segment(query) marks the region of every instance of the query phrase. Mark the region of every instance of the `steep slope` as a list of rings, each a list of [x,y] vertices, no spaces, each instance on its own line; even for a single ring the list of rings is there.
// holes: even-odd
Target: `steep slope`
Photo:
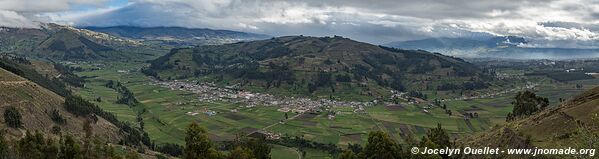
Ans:
[[[170,48],[164,49],[158,46],[150,45],[145,45],[134,40],[125,39],[103,33],[95,32],[83,29],[78,29],[73,27],[54,24],[41,24],[39,28],[14,28],[0,27],[0,53],[8,53],[47,58],[58,60],[92,60],[115,59],[136,59],[143,60],[148,57],[152,58]]]
[[[78,117],[66,111],[63,106],[64,98],[30,81],[16,75],[10,72],[0,68],[0,97],[0,109],[4,112],[7,108],[12,107],[16,108],[20,112],[22,119],[23,127],[18,129],[7,127],[6,122],[3,117],[0,126],[4,129],[8,131],[9,136],[18,137],[22,137],[25,130],[34,131],[39,131],[49,135],[66,134],[71,134],[76,136],[83,137],[83,124],[86,119],[85,117]],[[118,142],[122,138],[122,134],[116,126],[100,117],[96,123],[91,125],[95,136],[114,143]],[[67,121],[63,124],[58,123],[52,119],[52,113],[56,110]]]
[[[102,55],[103,52],[114,51],[112,48],[93,42],[86,38],[74,32],[66,29],[62,29],[52,34],[47,39],[40,43],[36,49],[37,55],[48,57],[60,59],[89,59],[106,58],[106,56]]]
[[[0,27],[0,52],[5,53],[19,53],[30,52],[42,41],[48,37],[47,33],[40,29],[26,28],[16,28]]]
[[[84,29],[105,33],[119,37],[147,41],[153,41],[160,42],[161,44],[178,46],[187,45],[216,44],[228,43],[240,41],[265,39],[270,37],[269,36],[260,34],[241,32],[226,30],[218,30],[194,28],[172,27],[146,27],[124,26],[113,26],[111,27],[85,27]]]
[[[290,90],[290,94],[330,94],[363,95],[376,96],[389,92],[389,89],[401,90],[412,89],[434,89],[443,84],[451,83],[460,84],[469,81],[478,81],[485,77],[477,67],[460,59],[422,51],[404,50],[382,47],[355,41],[341,37],[321,37],[288,36],[264,40],[213,46],[205,46],[188,49],[174,49],[168,54],[153,61],[149,69],[144,70],[145,73],[163,79],[178,79],[196,77],[209,80],[231,84],[240,83],[242,88],[251,89],[273,89]]]
[[[575,146],[586,145],[588,146],[580,148],[589,148],[587,143],[584,142],[592,136],[586,136],[578,131],[590,132],[595,135],[599,135],[597,130],[599,130],[598,124],[599,104],[599,86],[581,94],[569,100],[554,108],[548,109],[528,117],[507,123],[503,126],[499,126],[487,132],[466,139],[466,145],[496,146],[521,147],[531,147],[536,146],[553,148],[562,147],[568,145],[573,147]],[[527,143],[526,137],[530,137],[531,143]]]

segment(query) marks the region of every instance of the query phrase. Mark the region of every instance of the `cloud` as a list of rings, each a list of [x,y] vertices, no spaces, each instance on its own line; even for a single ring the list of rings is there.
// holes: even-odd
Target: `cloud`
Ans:
[[[41,0],[43,1],[37,0],[0,0],[0,10],[8,10],[18,12],[50,12],[65,11],[71,9],[75,5],[93,5],[100,6],[106,3],[108,0]]]
[[[431,37],[462,37],[482,34],[522,36],[532,41],[531,46],[542,46],[540,42],[547,43],[554,41],[567,41],[568,47],[576,47],[576,43],[583,47],[587,47],[599,39],[599,2],[595,0],[507,0],[503,1],[483,0],[479,1],[465,0],[440,1],[436,0],[380,0],[375,2],[360,0],[331,0],[327,1],[315,0],[297,1],[293,0],[131,0],[124,6],[106,6],[107,0],[50,0],[38,3],[32,0],[20,1],[12,1],[0,0],[0,10],[4,10],[1,16],[17,18],[12,20],[0,19],[0,24],[18,24],[24,26],[28,22],[20,22],[27,18],[43,21],[84,26],[104,26],[125,25],[148,26],[178,26],[200,28],[226,29],[262,33],[278,36],[283,35],[313,35],[317,36],[340,35],[363,41],[379,44],[392,41],[421,39]],[[75,5],[88,5],[97,6],[96,9],[80,11],[71,9]]]
[[[39,14],[53,12],[62,12],[70,10],[75,6],[80,5],[86,5],[101,6],[106,3],[107,0],[42,0],[44,1],[36,0],[0,0],[0,26],[16,27],[33,28],[38,27],[37,21],[45,22],[49,21],[48,17],[43,16]]]
[[[13,11],[0,10],[0,26],[15,27],[19,27],[32,28],[38,26],[32,22],[28,19],[24,17]]]

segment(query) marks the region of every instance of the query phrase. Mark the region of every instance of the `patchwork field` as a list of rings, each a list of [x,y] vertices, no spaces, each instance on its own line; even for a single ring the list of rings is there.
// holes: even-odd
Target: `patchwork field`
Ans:
[[[99,69],[91,70],[93,66],[85,64],[77,65],[87,70],[77,74],[86,78],[86,86],[76,91],[83,97],[97,104],[107,111],[115,113],[119,119],[141,127],[136,116],[143,118],[143,129],[158,143],[171,143],[184,144],[184,128],[192,122],[197,122],[209,131],[211,140],[219,141],[233,139],[236,134],[243,133],[248,133],[268,127],[267,131],[290,136],[302,136],[306,139],[322,143],[330,143],[345,147],[349,143],[366,143],[368,131],[379,130],[390,133],[398,142],[403,142],[402,137],[409,135],[416,137],[424,135],[427,129],[435,127],[439,123],[455,137],[462,136],[484,131],[498,124],[505,122],[505,117],[511,110],[511,102],[515,92],[508,93],[490,98],[484,98],[443,102],[453,114],[449,116],[441,107],[432,107],[425,112],[423,108],[428,106],[428,103],[396,105],[391,107],[382,105],[367,107],[363,112],[354,112],[354,108],[348,107],[334,107],[327,111],[335,112],[335,117],[329,118],[328,113],[324,112],[317,114],[303,114],[292,120],[285,122],[279,123],[284,117],[284,113],[277,111],[277,107],[268,107],[264,106],[248,107],[244,104],[238,103],[214,102],[199,102],[194,93],[178,90],[173,90],[152,84],[151,79],[136,71],[143,65],[132,63],[107,63]],[[566,98],[590,88],[599,85],[599,79],[582,80],[556,84],[541,77],[530,77],[531,81],[539,83],[535,90],[538,94],[549,98],[552,105],[556,104],[559,98]],[[109,80],[118,81],[133,92],[140,104],[133,107],[122,104],[114,104],[120,94],[114,90],[104,86]],[[279,158],[295,158],[302,154],[294,148],[275,146],[271,154]],[[329,154],[315,150],[303,150],[309,153],[303,158],[323,158]],[[499,83],[487,91],[501,91],[501,84],[508,88],[516,86],[525,82]],[[448,92],[425,92],[432,95],[428,98],[451,98]],[[477,113],[477,118],[465,118],[466,113]],[[575,84],[582,84],[584,88],[575,88]],[[208,111],[214,111],[217,115],[207,115]],[[289,116],[297,115],[291,112]]]

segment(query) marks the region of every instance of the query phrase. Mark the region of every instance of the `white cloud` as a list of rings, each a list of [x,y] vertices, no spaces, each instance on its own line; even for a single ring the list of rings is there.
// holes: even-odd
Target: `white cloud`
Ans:
[[[36,20],[45,22],[52,21],[47,17],[40,14],[51,12],[61,12],[71,10],[74,5],[89,5],[100,6],[104,4],[107,0],[0,0],[0,26],[17,27],[23,27],[27,28],[38,27]]]
[[[278,35],[300,34],[321,36],[332,35],[339,35],[374,43],[382,43],[399,40],[406,40],[445,36],[453,37],[466,36],[480,32],[498,35],[516,35],[539,42],[573,40],[572,46],[577,43],[591,44],[583,41],[594,41],[599,39],[599,2],[595,0],[522,0],[489,1],[455,0],[450,2],[431,0],[383,0],[374,2],[359,0],[332,0],[328,1],[312,0],[301,1],[289,0],[271,0],[267,1],[253,0],[130,0],[130,4],[119,7],[105,7],[106,0],[49,0],[45,1],[23,0],[0,0],[0,8],[3,12],[0,25],[15,25],[26,26],[30,24],[26,19],[87,26],[135,25],[140,26],[170,26],[201,27],[247,31]],[[98,9],[86,11],[74,11],[69,9],[78,4],[97,5]],[[544,22],[554,22],[567,23],[568,26],[550,26]]]
[[[0,0],[0,10],[8,10],[18,12],[50,12],[65,11],[71,9],[72,6],[81,4],[94,5],[99,6],[104,4],[107,0]]]
[[[37,25],[28,19],[24,17],[13,11],[0,10],[0,26],[14,27],[18,27],[29,28],[37,27]]]

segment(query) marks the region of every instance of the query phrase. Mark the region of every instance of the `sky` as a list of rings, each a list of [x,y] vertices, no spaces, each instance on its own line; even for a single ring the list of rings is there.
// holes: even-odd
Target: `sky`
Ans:
[[[0,0],[0,26],[19,27],[37,27],[38,22],[49,22],[77,26],[106,26],[125,25],[150,27],[155,26],[177,26],[195,28],[225,29],[266,34],[274,36],[295,35],[329,36],[338,35],[376,44],[383,44],[389,42],[421,39],[433,37],[470,37],[484,35],[506,36],[510,35],[523,37],[530,41],[527,47],[595,48],[599,48],[599,0],[426,0],[265,0],[56,0]]]

